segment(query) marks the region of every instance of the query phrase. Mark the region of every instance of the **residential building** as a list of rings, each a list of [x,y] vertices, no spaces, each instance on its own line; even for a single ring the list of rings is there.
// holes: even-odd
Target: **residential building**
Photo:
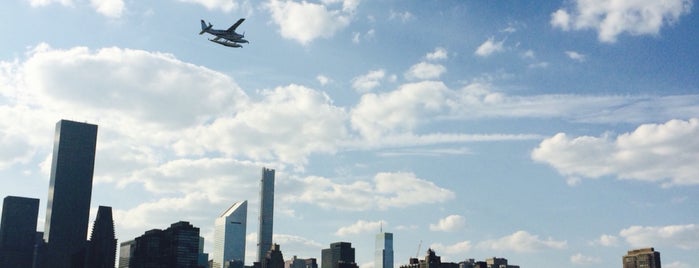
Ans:
[[[321,255],[321,268],[356,268],[358,267],[355,261],[355,250],[349,242],[336,242],[331,244],[330,243],[330,247],[322,250]]]
[[[275,171],[272,169],[268,169],[263,167],[260,182],[260,212],[259,219],[258,242],[257,262],[262,263],[266,255],[266,252],[272,247],[273,237],[273,221],[274,199],[274,191]]]
[[[199,259],[199,228],[192,226],[189,222],[181,221],[173,224],[165,230],[155,229],[147,231],[144,235],[136,238],[133,253],[130,258],[129,263],[129,268],[196,268],[200,267],[198,263]]]
[[[623,268],[661,268],[660,252],[655,251],[653,247],[648,248],[644,248],[627,251],[627,255],[623,256]]]
[[[114,223],[112,215],[112,208],[105,206],[99,206],[88,245],[88,250],[86,267],[93,268],[115,268],[117,239],[115,238]]]

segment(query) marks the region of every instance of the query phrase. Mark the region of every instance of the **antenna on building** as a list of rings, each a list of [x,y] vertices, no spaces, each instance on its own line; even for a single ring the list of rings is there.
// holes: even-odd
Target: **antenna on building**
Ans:
[[[420,240],[416,254],[416,257],[414,258],[418,258],[419,257],[419,253],[421,248],[422,242],[422,240]]]
[[[382,227],[383,221],[380,221],[380,233],[383,233]]]

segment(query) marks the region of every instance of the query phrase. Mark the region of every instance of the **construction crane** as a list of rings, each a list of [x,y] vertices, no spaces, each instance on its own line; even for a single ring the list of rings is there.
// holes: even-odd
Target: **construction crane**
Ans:
[[[415,259],[416,257],[416,259],[419,258],[419,253],[421,249],[422,241],[423,240],[420,240],[417,250],[416,255]]]

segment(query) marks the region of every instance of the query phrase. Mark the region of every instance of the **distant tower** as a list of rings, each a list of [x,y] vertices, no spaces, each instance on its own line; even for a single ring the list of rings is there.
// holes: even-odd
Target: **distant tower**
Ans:
[[[230,261],[239,261],[245,263],[246,230],[247,214],[247,201],[244,201],[235,203],[225,211],[215,220],[214,239],[213,264],[212,268],[224,268],[224,263]]]
[[[376,235],[376,240],[375,249],[376,247],[375,256],[375,261],[374,268],[393,268],[394,264],[393,239],[393,234],[381,231],[380,233]]]
[[[71,268],[82,267],[85,261],[87,231],[88,227],[97,134],[97,125],[61,120],[56,125],[54,146],[45,222],[44,239],[47,244],[47,250],[44,263],[54,268]]]
[[[90,238],[87,257],[87,267],[92,268],[114,268],[115,266],[117,239],[115,238],[114,223],[112,215],[112,208],[105,206],[99,206],[96,218],[95,220]]]
[[[128,268],[131,266],[129,265],[132,255],[133,257],[135,245],[136,244],[135,240],[128,240],[130,241],[122,242],[120,245],[119,264],[118,268]]]
[[[623,268],[661,268],[660,253],[656,251],[652,248],[645,248],[628,251],[627,255],[623,256]]]
[[[354,268],[358,267],[355,262],[355,250],[349,242],[337,242],[330,244],[330,248],[321,250],[321,268]]]
[[[274,187],[275,171],[272,169],[263,168],[260,183],[260,213],[259,220],[258,243],[257,262],[262,264],[265,258],[266,252],[272,247],[273,237],[273,221],[274,199]]]
[[[3,199],[2,217],[0,221],[0,267],[9,268],[15,268],[31,267],[34,249],[39,205],[39,199],[22,197],[8,196]]]

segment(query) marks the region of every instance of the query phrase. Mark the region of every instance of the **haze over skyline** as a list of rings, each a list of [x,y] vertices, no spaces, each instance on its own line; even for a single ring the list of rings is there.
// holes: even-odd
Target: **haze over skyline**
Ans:
[[[91,225],[99,205],[111,206],[119,243],[130,240],[153,228],[164,228],[180,220],[192,222],[206,239],[206,252],[213,252],[214,218],[236,201],[249,200],[248,226],[256,226],[259,213],[259,171],[264,166],[275,170],[274,243],[280,244],[285,257],[320,258],[320,250],[337,241],[352,242],[360,267],[373,267],[375,236],[380,227],[394,234],[395,266],[407,263],[423,240],[420,256],[431,246],[444,261],[504,257],[522,267],[618,267],[628,249],[652,246],[662,254],[663,268],[699,267],[699,92],[699,16],[692,0],[450,1],[371,1],[349,0],[295,1],[183,0],[177,1],[13,0],[3,3],[0,53],[0,195],[40,198],[39,229],[44,226],[54,126],[60,118],[99,125],[90,218]],[[247,19],[238,29],[251,42],[238,49],[220,46],[199,35],[201,18],[224,29],[243,16]],[[247,228],[246,262],[256,259],[257,228]]]

